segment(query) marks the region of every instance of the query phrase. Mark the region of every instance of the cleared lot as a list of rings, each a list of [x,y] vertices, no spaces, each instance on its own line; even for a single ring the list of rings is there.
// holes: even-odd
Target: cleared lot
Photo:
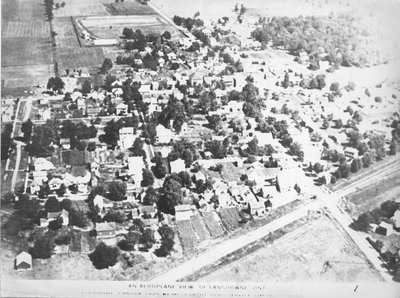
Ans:
[[[379,275],[372,270],[359,250],[343,231],[336,226],[328,217],[322,215],[317,218],[307,222],[271,243],[267,243],[264,247],[252,253],[246,255],[242,258],[227,265],[198,280],[205,282],[209,281],[264,282],[311,281],[351,282],[358,281],[379,281]],[[323,268],[328,260],[329,266]]]

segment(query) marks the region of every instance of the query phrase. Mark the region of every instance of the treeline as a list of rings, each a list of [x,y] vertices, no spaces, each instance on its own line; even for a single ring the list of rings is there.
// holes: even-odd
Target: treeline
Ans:
[[[301,16],[292,18],[286,17],[273,17],[270,23],[263,22],[262,26],[252,32],[252,37],[263,44],[272,43],[272,46],[282,48],[289,51],[291,55],[299,55],[300,52],[304,51],[309,55],[310,61],[310,68],[314,69],[318,69],[321,49],[326,52],[325,60],[329,61],[331,65],[335,67],[344,66],[362,66],[375,61],[370,61],[377,57],[377,52],[369,41],[370,35],[366,28],[360,25],[360,19],[345,14],[341,14],[336,16],[330,15],[331,16],[305,17]]]

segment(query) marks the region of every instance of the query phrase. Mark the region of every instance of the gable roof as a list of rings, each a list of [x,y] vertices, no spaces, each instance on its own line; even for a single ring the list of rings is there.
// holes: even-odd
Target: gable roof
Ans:
[[[111,231],[115,231],[116,229],[116,223],[114,222],[105,222],[103,223],[96,223],[96,231],[98,232]]]
[[[23,251],[15,258],[16,266],[17,266],[23,262],[24,262],[32,266],[32,256],[28,253],[24,251]]]

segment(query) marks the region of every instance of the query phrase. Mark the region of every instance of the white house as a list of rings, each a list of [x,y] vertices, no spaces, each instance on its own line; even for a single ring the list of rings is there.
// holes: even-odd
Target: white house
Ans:
[[[125,150],[132,147],[135,140],[136,139],[135,132],[133,127],[124,127],[119,130],[119,144],[123,150]]]
[[[160,125],[156,126],[156,142],[159,143],[168,143],[175,138],[175,134],[169,129],[165,128],[163,125],[159,124]]]
[[[392,221],[394,226],[396,229],[400,228],[400,209],[397,209],[399,210],[395,210],[397,211],[395,212],[393,217],[391,217],[391,221]]]
[[[116,115],[126,115],[128,110],[128,105],[125,104],[121,102],[122,103],[119,103],[116,107]]]
[[[178,173],[184,171],[185,171],[185,164],[184,160],[179,158],[179,159],[170,162],[170,167],[171,173]]]
[[[14,261],[14,269],[19,270],[31,270],[32,268],[32,256],[28,253],[24,251],[17,255],[17,256]]]
[[[144,163],[143,158],[142,156],[133,156],[128,158],[128,174],[132,176],[132,178],[134,181],[135,185],[140,186],[142,179],[142,172],[145,167]]]
[[[192,214],[191,205],[189,204],[183,204],[185,205],[181,205],[175,206],[175,217],[176,221],[189,220]]]

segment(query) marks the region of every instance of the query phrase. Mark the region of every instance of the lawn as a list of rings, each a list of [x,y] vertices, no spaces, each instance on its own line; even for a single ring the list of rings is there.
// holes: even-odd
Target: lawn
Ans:
[[[316,282],[320,281],[331,282],[380,281],[379,275],[373,271],[362,254],[346,234],[327,217],[323,215],[317,215],[310,220],[303,219],[291,226],[286,227],[273,237],[273,241],[264,238],[257,249],[241,252],[239,259],[227,264],[206,276],[197,280],[204,282],[229,282],[274,282],[311,281]],[[324,265],[328,260],[329,266],[324,270]],[[235,259],[235,255],[230,257]]]
[[[210,234],[213,238],[217,238],[223,235],[224,234],[224,230],[221,224],[217,214],[214,210],[209,212],[204,212],[203,215],[205,224],[210,233]]]

